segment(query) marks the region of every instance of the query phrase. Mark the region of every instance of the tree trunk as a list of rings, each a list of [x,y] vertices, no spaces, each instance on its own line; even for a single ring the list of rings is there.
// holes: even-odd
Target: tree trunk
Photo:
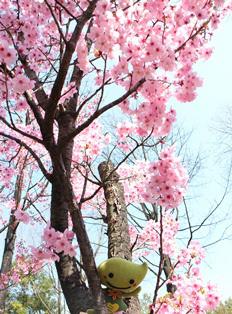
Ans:
[[[60,155],[56,152],[51,152],[51,155],[53,163],[53,177],[52,182],[51,205],[51,225],[56,231],[64,232],[68,227],[68,218],[69,206],[67,198],[64,192],[65,188],[64,189],[65,180],[70,179],[72,154],[73,152],[73,142],[71,140]],[[71,257],[60,253],[60,260],[56,263],[56,267],[61,287],[63,291],[67,305],[71,314],[75,314],[88,309],[91,305],[91,301],[88,289],[85,284],[81,279],[80,272],[74,257]],[[69,114],[65,112],[61,112],[58,118],[59,129],[58,142],[66,135],[74,129],[75,125],[75,119]]]
[[[2,262],[0,271],[0,275],[4,274],[8,274],[11,271],[13,262],[13,258],[15,247],[16,237],[16,233],[19,223],[20,222],[16,221],[15,217],[12,213],[9,219],[9,223],[5,240],[4,250],[3,251]],[[16,179],[14,196],[15,204],[15,208],[17,209],[19,204],[21,200],[22,189],[24,177],[24,168],[26,164],[27,158],[26,156],[19,174]],[[8,290],[7,288],[4,290],[0,290],[0,314],[5,312],[7,295],[8,294]]]
[[[164,265],[163,267],[166,279],[170,279],[173,273],[173,268],[171,260],[169,256],[165,254],[163,255],[164,261]],[[167,292],[173,294],[177,289],[177,287],[171,283],[166,284]]]
[[[119,181],[119,176],[114,170],[114,166],[112,162],[108,161],[109,162],[104,162],[99,165],[99,172],[103,185],[106,203],[107,218],[108,228],[107,235],[108,233],[108,258],[115,256],[131,260],[132,256],[130,248],[131,247],[129,233],[128,228],[127,209],[124,196],[124,190],[122,185]],[[140,307],[139,303],[138,298],[134,297],[128,300],[129,307],[126,313],[135,314],[140,314]]]
[[[91,307],[91,300],[88,289],[85,284],[81,279],[80,272],[78,268],[74,257],[70,257],[66,255],[60,254],[60,260],[56,263],[56,267],[59,279],[66,301],[68,307],[71,314],[78,313],[81,311],[84,311]],[[51,224],[52,227],[61,232],[68,228],[68,204],[65,198],[64,192],[63,181],[58,177],[53,181],[52,186]]]
[[[9,225],[7,229],[7,232],[5,240],[5,244],[3,254],[1,267],[0,274],[8,274],[12,268],[13,256],[15,248],[16,234],[17,229],[18,225],[18,222],[16,222],[15,217],[12,215],[10,216]],[[7,313],[5,312],[7,293],[8,293],[8,289],[7,288],[3,290],[0,290],[0,314]]]
[[[70,213],[73,225],[73,229],[76,235],[80,250],[83,262],[83,267],[85,271],[90,289],[88,289],[82,280],[74,258],[61,254],[59,262],[56,262],[56,267],[61,285],[69,310],[71,314],[76,314],[94,307],[97,314],[103,313],[107,313],[105,302],[98,275],[91,246],[88,237],[85,227],[80,208],[75,204],[72,186],[70,180],[71,165],[73,150],[73,141],[71,141],[62,149],[62,153],[55,151],[50,152],[53,164],[52,188],[51,205],[51,225],[57,230],[61,232],[68,228],[68,214]],[[74,130],[75,126],[75,120],[74,115],[63,111],[57,119],[59,124],[58,144],[68,134]]]

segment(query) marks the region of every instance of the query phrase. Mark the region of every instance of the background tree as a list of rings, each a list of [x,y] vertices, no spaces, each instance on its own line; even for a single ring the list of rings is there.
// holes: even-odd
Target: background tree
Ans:
[[[232,299],[229,299],[225,301],[226,302],[220,303],[220,305],[213,311],[209,312],[209,314],[228,314],[232,313]]]
[[[149,313],[149,307],[152,302],[152,300],[151,296],[147,294],[143,294],[141,297],[141,301],[140,299],[141,305],[141,314],[145,314]]]
[[[60,292],[57,288],[55,282],[48,272],[41,271],[41,272],[27,276],[22,279],[17,287],[13,287],[8,290],[6,309],[7,313],[17,314],[38,313],[47,313],[45,314],[55,313],[59,314],[63,313],[63,306],[59,297]]]

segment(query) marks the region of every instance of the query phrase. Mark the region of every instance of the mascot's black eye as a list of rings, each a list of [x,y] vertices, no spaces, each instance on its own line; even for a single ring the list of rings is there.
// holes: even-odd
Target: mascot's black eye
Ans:
[[[113,279],[114,275],[113,273],[109,273],[108,275],[111,279],[112,277]]]
[[[131,279],[129,282],[130,284],[134,284],[135,280]]]

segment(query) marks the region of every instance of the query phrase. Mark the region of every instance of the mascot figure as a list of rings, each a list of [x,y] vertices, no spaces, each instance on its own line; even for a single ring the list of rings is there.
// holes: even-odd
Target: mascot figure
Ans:
[[[109,314],[116,313],[122,311],[126,311],[127,307],[126,303],[122,300],[125,298],[129,298],[133,296],[137,296],[141,289],[139,285],[145,277],[148,268],[146,263],[139,265],[125,259],[120,258],[116,257],[113,257],[101,263],[98,267],[98,271],[100,278],[102,284],[107,287],[104,291],[107,306]],[[89,314],[95,314],[94,310],[91,309],[86,312]]]

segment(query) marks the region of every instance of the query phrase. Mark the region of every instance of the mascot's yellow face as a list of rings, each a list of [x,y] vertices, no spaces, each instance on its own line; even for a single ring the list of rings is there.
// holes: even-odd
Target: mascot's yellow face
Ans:
[[[121,258],[113,257],[103,262],[99,265],[98,270],[100,277],[101,283],[110,289],[127,293],[133,292],[139,285],[144,278],[147,272],[147,264],[145,263],[139,265],[127,260]]]

